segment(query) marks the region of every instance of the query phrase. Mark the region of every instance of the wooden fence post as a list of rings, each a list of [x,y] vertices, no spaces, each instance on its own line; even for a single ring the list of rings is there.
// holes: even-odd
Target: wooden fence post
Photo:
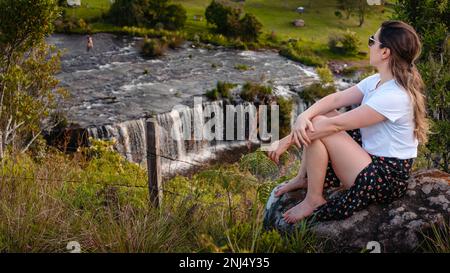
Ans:
[[[147,152],[147,160],[148,178],[149,194],[150,202],[153,206],[157,207],[161,207],[163,195],[162,188],[161,165],[161,159],[159,155],[160,150],[159,135],[160,129],[156,119],[155,118],[147,119],[146,126]]]

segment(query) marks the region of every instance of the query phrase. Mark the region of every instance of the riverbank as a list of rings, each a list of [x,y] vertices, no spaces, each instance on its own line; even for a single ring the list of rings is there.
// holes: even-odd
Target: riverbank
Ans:
[[[108,23],[105,19],[110,5],[108,0],[87,0],[82,3],[82,7],[76,8],[65,8],[66,17],[72,22],[70,29],[64,29],[63,33],[98,33],[103,32],[134,36],[162,37],[175,35],[181,36],[190,41],[223,46],[238,49],[248,50],[270,49],[284,52],[283,56],[307,65],[318,66],[330,65],[330,63],[339,63],[354,67],[358,70],[365,70],[368,65],[367,56],[367,47],[365,42],[370,35],[374,33],[382,21],[387,19],[391,11],[384,7],[374,7],[375,11],[367,14],[364,25],[359,27],[355,16],[345,19],[338,18],[335,14],[337,4],[332,1],[289,1],[270,1],[250,0],[243,3],[245,10],[255,15],[263,23],[263,33],[257,43],[247,43],[227,38],[221,35],[213,34],[204,17],[204,11],[210,0],[173,1],[183,5],[187,12],[187,19],[185,27],[179,32],[162,31],[144,28],[117,27]],[[359,46],[359,54],[351,55],[337,54],[329,49],[327,43],[329,35],[339,33],[346,30],[354,31],[361,42]],[[292,26],[292,20],[301,19],[305,21],[305,26],[300,28]],[[305,6],[305,13],[299,14],[294,10],[299,6]],[[285,50],[290,47],[296,50]]]

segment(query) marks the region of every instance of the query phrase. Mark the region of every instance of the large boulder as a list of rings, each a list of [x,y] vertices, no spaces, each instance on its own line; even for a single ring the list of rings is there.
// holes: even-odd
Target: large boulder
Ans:
[[[333,251],[346,252],[358,252],[366,248],[369,242],[376,241],[381,245],[381,252],[407,252],[420,251],[423,234],[429,230],[432,225],[441,225],[449,222],[450,208],[450,174],[434,169],[414,172],[411,176],[406,195],[390,204],[374,204],[344,220],[313,223],[311,230],[320,238],[327,239]],[[306,190],[299,190],[285,194],[279,198],[275,198],[273,190],[267,203],[264,218],[264,229],[276,229],[284,233],[291,233],[297,226],[288,224],[282,219],[282,213],[296,204],[304,198]],[[330,189],[324,194],[330,199],[330,194],[336,196],[339,192],[334,192]]]

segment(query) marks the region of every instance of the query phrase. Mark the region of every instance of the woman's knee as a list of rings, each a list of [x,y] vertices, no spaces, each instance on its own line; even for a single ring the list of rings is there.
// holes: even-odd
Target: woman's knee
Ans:
[[[318,115],[314,117],[311,119],[311,121],[313,124],[313,126],[318,122],[322,120],[329,118],[323,115]]]

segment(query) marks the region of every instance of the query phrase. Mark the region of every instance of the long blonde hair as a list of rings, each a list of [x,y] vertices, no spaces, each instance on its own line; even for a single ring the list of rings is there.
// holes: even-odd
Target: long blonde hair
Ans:
[[[380,31],[379,39],[381,43],[380,46],[389,48],[391,53],[389,64],[392,73],[397,82],[407,90],[412,102],[414,111],[414,119],[415,127],[414,132],[415,136],[421,144],[425,144],[428,140],[429,126],[430,126],[426,110],[426,100],[423,81],[415,63],[419,57],[421,52],[421,42],[418,35],[412,26],[401,21],[390,20],[382,23]]]

